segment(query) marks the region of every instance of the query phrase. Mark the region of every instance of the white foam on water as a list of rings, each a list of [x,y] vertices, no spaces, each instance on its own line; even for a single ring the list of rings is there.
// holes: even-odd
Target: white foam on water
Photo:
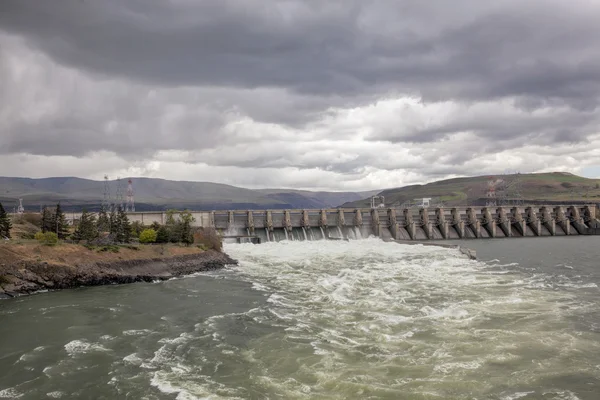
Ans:
[[[129,364],[136,365],[140,365],[143,363],[143,359],[138,356],[138,354],[134,353],[132,353],[123,358],[123,362],[124,361]]]
[[[85,340],[73,340],[65,345],[64,347],[68,354],[71,356],[93,352],[106,352],[111,351],[98,343],[92,343]]]
[[[328,385],[344,385],[344,377],[355,368],[371,371],[369,390],[392,384],[390,377],[378,372],[380,363],[391,363],[409,374],[414,370],[427,375],[432,384],[418,393],[443,393],[444,383],[468,377],[484,394],[491,384],[479,378],[490,362],[516,366],[526,362],[519,350],[540,337],[549,339],[541,345],[552,354],[551,361],[528,373],[527,378],[560,372],[562,359],[591,338],[579,337],[559,352],[557,342],[565,339],[562,330],[570,327],[566,317],[569,310],[565,303],[574,304],[575,300],[568,293],[551,290],[547,276],[527,275],[513,269],[517,264],[502,264],[497,259],[492,265],[464,259],[456,250],[422,246],[408,246],[384,243],[375,238],[357,242],[312,242],[299,244],[289,243],[284,247],[272,242],[261,246],[227,245],[226,252],[240,261],[237,272],[256,284],[267,283],[271,293],[266,312],[289,325],[280,339],[282,343],[297,343],[298,356],[306,355],[301,343],[307,341],[318,360],[304,377],[306,381],[330,368],[326,379],[315,388],[326,398]],[[284,373],[279,376],[271,376],[268,381],[277,386],[278,379],[284,379]],[[516,384],[525,381],[524,375],[507,379]],[[267,353],[261,353],[262,363],[275,359]],[[302,383],[299,371],[291,371],[291,377]],[[482,330],[488,323],[496,329]],[[500,386],[504,380],[497,378],[495,382]],[[342,361],[353,358],[355,364]],[[594,287],[588,283],[577,286]],[[254,345],[263,346],[259,339]]]
[[[195,324],[193,331],[159,341],[160,345],[150,360],[144,360],[141,367],[151,369],[151,384],[166,394],[176,395],[178,399],[267,397],[274,398],[401,398],[407,394],[425,398],[493,398],[515,400],[533,393],[528,390],[537,381],[561,376],[565,370],[600,377],[600,371],[576,360],[583,350],[599,348],[591,332],[575,332],[570,317],[575,310],[593,310],[593,304],[582,305],[574,293],[564,290],[546,275],[525,273],[499,261],[489,264],[467,260],[457,250],[422,246],[409,246],[366,239],[359,241],[293,241],[253,244],[226,244],[226,252],[241,263],[230,270],[267,296],[266,305],[245,312],[216,315]],[[576,399],[577,393],[564,390],[552,393],[557,399]],[[469,396],[456,396],[456,387],[468,387]],[[245,334],[254,331],[262,332],[263,327],[269,327],[268,334]],[[574,284],[565,277],[560,285]],[[508,392],[506,387],[519,388],[518,392]]]
[[[46,393],[46,396],[50,398],[62,398],[65,394],[64,392],[58,391],[54,391],[52,392]]]
[[[23,395],[24,394],[20,393],[13,388],[9,388],[1,390],[0,391],[0,398],[10,399],[14,399],[22,397]]]
[[[121,332],[124,334],[122,335],[131,336],[143,336],[148,334],[152,332],[151,330],[147,329],[140,329],[138,330],[128,330]]]

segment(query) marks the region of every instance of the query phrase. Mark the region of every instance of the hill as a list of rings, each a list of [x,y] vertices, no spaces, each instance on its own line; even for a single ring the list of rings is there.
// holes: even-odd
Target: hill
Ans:
[[[488,175],[472,177],[451,179],[438,181],[423,185],[414,185],[385,190],[377,194],[385,197],[385,205],[400,206],[416,199],[431,198],[433,202],[447,206],[462,205],[484,205],[490,181],[494,182],[497,197],[506,199],[510,202],[519,199],[526,203],[545,203],[554,204],[559,203],[600,202],[600,179],[590,179],[563,172],[551,173],[501,175],[492,177]],[[342,205],[345,207],[370,207],[370,200],[366,198],[358,201],[351,201]]]
[[[222,184],[206,182],[175,181],[151,178],[132,178],[134,187],[136,207],[136,211],[162,210],[172,208],[196,210],[249,209],[316,208],[336,207],[343,203],[369,197],[376,192],[316,192],[296,190],[274,189],[253,190]],[[18,205],[18,199],[22,197],[25,208],[29,210],[37,210],[43,205],[51,205],[60,201],[66,211],[79,211],[84,207],[91,211],[99,209],[104,191],[104,182],[72,177],[43,178],[39,179],[8,177],[0,177],[0,201],[10,211]],[[111,195],[114,199],[118,185],[116,181],[109,181]],[[128,177],[121,180],[123,193],[125,193]]]

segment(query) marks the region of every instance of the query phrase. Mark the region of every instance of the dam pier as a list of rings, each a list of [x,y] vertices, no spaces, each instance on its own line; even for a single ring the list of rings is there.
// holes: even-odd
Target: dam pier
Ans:
[[[195,220],[193,226],[216,229],[224,238],[240,242],[247,241],[256,243],[285,240],[357,239],[373,236],[388,240],[418,241],[462,239],[511,238],[546,236],[600,235],[599,213],[596,204],[583,205],[534,205],[507,207],[483,207],[479,206],[436,208],[359,208],[355,209],[339,208],[335,209],[243,210],[191,212]],[[129,212],[130,221],[139,221],[146,226],[156,222],[165,224],[166,212]]]

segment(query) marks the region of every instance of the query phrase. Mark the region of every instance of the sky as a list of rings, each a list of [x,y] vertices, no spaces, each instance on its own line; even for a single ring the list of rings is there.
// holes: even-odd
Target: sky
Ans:
[[[492,2],[477,0],[57,0],[1,0],[0,5],[0,176],[48,177],[71,176],[90,178],[137,176],[224,183],[251,188],[270,187],[352,191],[388,188],[460,176],[562,171],[600,178],[600,0],[507,0]]]

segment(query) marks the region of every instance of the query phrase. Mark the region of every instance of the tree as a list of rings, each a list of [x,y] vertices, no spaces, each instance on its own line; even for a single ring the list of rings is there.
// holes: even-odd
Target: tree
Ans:
[[[142,243],[153,243],[156,241],[157,237],[157,233],[155,230],[151,229],[144,229],[139,236],[139,241]]]
[[[11,238],[10,229],[11,231],[12,225],[9,215],[6,212],[4,208],[0,202],[0,237],[9,238]]]
[[[177,211],[178,210],[170,209],[166,211],[166,225],[175,225],[176,223],[174,216]]]
[[[111,227],[110,222],[109,216],[104,208],[102,208],[98,214],[97,227],[98,232],[109,232]]]
[[[65,239],[68,235],[68,227],[65,216],[61,208],[60,203],[58,203],[54,214],[51,219],[52,223],[52,231],[57,235],[59,239]]]
[[[157,232],[157,236],[155,242],[158,243],[168,243],[169,241],[169,232],[165,226],[160,226],[156,232]]]
[[[145,229],[141,222],[139,221],[133,221],[135,222],[131,222],[131,231],[133,236],[139,237],[141,234]]]
[[[129,243],[131,240],[131,225],[127,216],[123,208],[119,206],[116,218],[116,231],[114,232],[115,236],[115,240],[120,243]]]
[[[95,217],[84,209],[82,213],[80,221],[78,226],[73,235],[73,239],[78,242],[83,240],[89,242],[97,238],[98,236],[98,231]]]
[[[41,223],[41,229],[43,233],[51,231],[53,231],[53,227],[52,222],[54,217],[53,216],[52,212],[48,210],[47,206],[43,206],[42,212]]]
[[[118,228],[118,222],[117,215],[114,209],[112,209],[109,214],[108,217],[109,223],[109,227],[108,232],[113,236],[117,234]]]
[[[191,223],[195,220],[191,213],[186,210],[180,214],[180,226],[181,224],[180,233],[180,241],[188,246],[194,243],[194,237],[192,232]]]

